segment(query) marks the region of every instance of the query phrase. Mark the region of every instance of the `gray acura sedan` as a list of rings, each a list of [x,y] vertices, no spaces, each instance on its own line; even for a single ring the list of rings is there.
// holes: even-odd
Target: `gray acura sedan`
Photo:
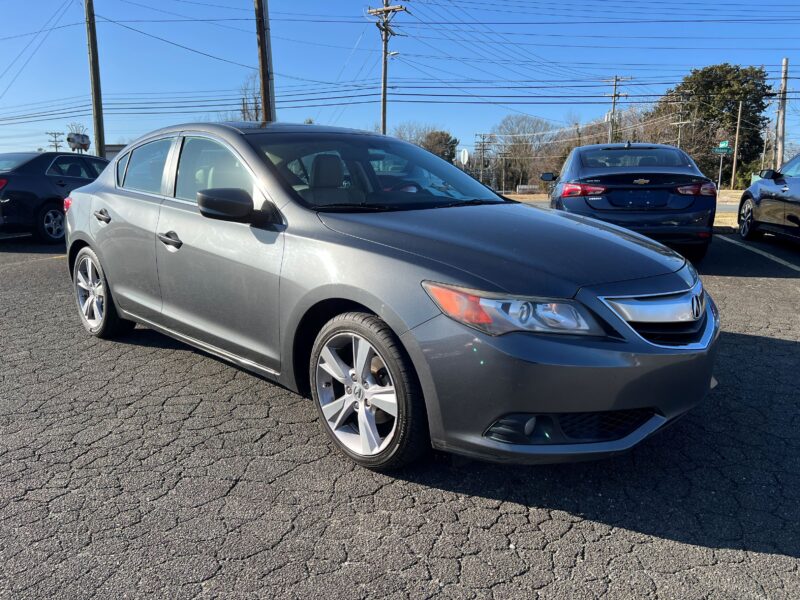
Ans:
[[[314,126],[203,123],[169,127],[147,135],[126,148],[96,181],[78,190],[65,200],[69,266],[81,321],[89,334],[106,339],[124,333],[140,323],[312,397],[323,429],[338,448],[357,463],[375,469],[394,469],[418,458],[431,448],[492,460],[537,463],[600,457],[627,450],[690,410],[709,391],[719,326],[717,310],[691,265],[666,247],[628,230],[585,217],[534,208],[502,198],[450,164],[413,145],[375,134]]]

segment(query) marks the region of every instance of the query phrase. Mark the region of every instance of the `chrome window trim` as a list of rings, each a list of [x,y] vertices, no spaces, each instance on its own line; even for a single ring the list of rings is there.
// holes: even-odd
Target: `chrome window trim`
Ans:
[[[691,287],[673,292],[649,294],[639,294],[623,296],[598,296],[599,300],[619,319],[636,338],[651,346],[671,350],[706,350],[713,340],[719,327],[719,321],[713,307],[713,302],[703,288],[701,280],[698,278],[696,283]],[[648,340],[639,334],[611,303],[615,300],[646,298],[667,297],[686,294],[695,290],[698,286],[703,289],[704,303],[703,313],[706,318],[706,325],[700,340],[690,344],[674,345],[658,344]]]

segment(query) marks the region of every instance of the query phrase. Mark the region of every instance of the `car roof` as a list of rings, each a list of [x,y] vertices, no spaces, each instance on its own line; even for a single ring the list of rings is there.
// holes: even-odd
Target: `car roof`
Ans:
[[[149,133],[146,137],[170,133],[175,133],[186,130],[192,130],[223,134],[237,133],[243,135],[248,135],[264,133],[327,133],[381,135],[377,133],[353,129],[309,124],[300,124],[276,122],[267,123],[252,121],[232,122],[218,122],[220,123],[199,122],[178,124],[165,127]]]
[[[602,150],[607,149],[611,150],[628,149],[661,149],[659,148],[677,150],[677,148],[673,146],[665,144],[649,143],[635,142],[637,143],[628,142],[624,143],[595,144],[576,147],[576,150]]]
[[[88,155],[71,152],[61,152],[49,151],[45,152],[27,151],[20,152],[8,152],[0,153],[0,156],[5,155],[10,155],[23,156],[31,158],[42,157],[48,157],[53,158],[61,156],[83,156],[87,158],[99,159],[107,162],[107,159],[94,155]]]

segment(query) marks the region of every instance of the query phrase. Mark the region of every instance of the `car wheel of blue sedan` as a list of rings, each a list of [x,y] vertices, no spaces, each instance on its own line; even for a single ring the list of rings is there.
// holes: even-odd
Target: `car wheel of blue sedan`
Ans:
[[[411,365],[397,338],[388,326],[375,316],[364,313],[347,313],[338,316],[327,323],[317,337],[312,352],[310,370],[311,390],[323,428],[338,448],[360,465],[377,470],[395,469],[418,459],[430,446],[423,397]]]

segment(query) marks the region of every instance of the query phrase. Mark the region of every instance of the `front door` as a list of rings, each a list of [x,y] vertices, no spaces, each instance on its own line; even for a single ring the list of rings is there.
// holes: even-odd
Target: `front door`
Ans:
[[[800,236],[800,155],[782,167],[781,172],[783,176],[785,189],[784,208],[784,223],[787,233],[796,236]]]
[[[237,188],[245,190],[258,200],[263,197],[251,172],[237,154],[221,142],[207,137],[184,137],[177,169],[174,196],[166,198],[161,209],[157,230],[159,237],[156,250],[159,279],[163,303],[163,323],[173,330],[277,372],[280,368],[279,349],[278,286],[284,239],[279,230],[255,227],[249,224],[208,219],[200,214],[195,200],[198,190],[217,188]]]

